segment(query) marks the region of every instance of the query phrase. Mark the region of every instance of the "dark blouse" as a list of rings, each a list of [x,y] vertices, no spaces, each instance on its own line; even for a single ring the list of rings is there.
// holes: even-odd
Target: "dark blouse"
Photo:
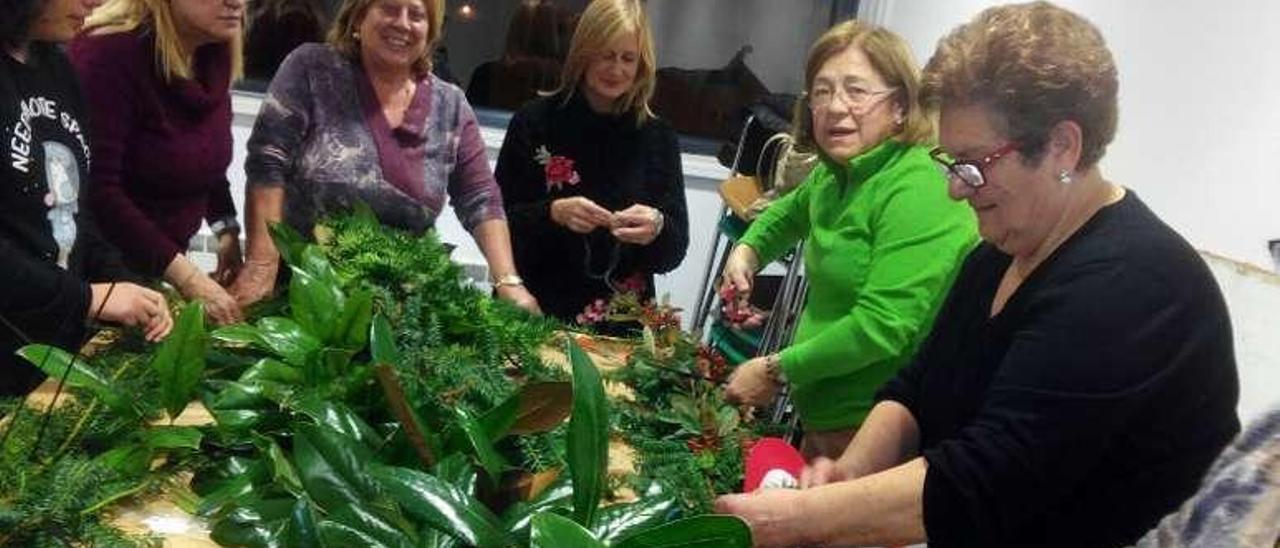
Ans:
[[[498,159],[496,175],[504,197],[518,270],[544,311],[565,321],[573,321],[589,302],[612,295],[605,278],[618,282],[638,275],[645,283],[644,296],[653,297],[653,274],[671,271],[683,261],[688,244],[688,220],[678,143],[675,132],[663,121],[654,119],[637,128],[634,117],[603,115],[593,112],[578,92],[566,104],[562,96],[538,98],[513,115]],[[570,196],[583,196],[611,211],[619,211],[638,203],[661,210],[665,217],[664,229],[654,241],[644,246],[619,243],[605,228],[580,236],[550,219],[550,202]]]
[[[115,249],[101,238],[86,201],[91,153],[88,136],[88,118],[72,67],[55,45],[32,44],[27,62],[21,63],[0,51],[0,140],[5,148],[0,168],[0,253],[5,263],[0,269],[0,396],[25,394],[44,377],[14,351],[30,342],[54,345],[73,352],[82,344],[91,292],[87,280],[96,282],[131,278]]]
[[[1101,210],[1024,281],[997,316],[988,317],[993,297],[1011,258],[985,243],[969,256],[916,360],[883,388],[879,397],[904,403],[919,424],[923,455],[929,464],[924,487],[924,519],[930,546],[1115,546],[1132,543],[1193,492],[1215,456],[1240,428],[1235,411],[1238,389],[1229,317],[1220,292],[1206,265],[1186,242],[1160,220],[1131,191],[1119,202]]]
[[[92,118],[93,184],[90,188],[91,204],[99,218],[112,220],[101,224],[106,237],[121,249],[128,264],[143,275],[159,278],[176,255],[184,252],[204,221],[212,222],[237,216],[226,173],[232,159],[231,108],[229,89],[231,63],[229,49],[224,45],[206,45],[197,50],[194,61],[195,79],[167,82],[157,72],[154,34],[142,27],[133,31],[81,37],[71,44],[70,54],[83,86]]]

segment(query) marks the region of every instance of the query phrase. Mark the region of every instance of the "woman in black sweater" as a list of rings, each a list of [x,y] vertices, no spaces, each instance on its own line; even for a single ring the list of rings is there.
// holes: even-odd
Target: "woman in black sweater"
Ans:
[[[648,106],[655,80],[655,61],[648,23],[639,3],[632,0],[604,0],[591,3],[583,13],[573,38],[558,90],[525,106],[512,118],[501,150],[495,174],[503,192],[518,270],[545,312],[570,322],[598,299],[608,299],[616,287],[639,289],[642,297],[653,297],[653,274],[670,271],[682,262],[688,243],[688,224],[678,144],[673,129],[654,117]]]
[[[0,396],[23,395],[42,381],[44,375],[13,352],[29,343],[51,344],[73,352],[83,343],[86,318],[144,327],[149,341],[165,337],[173,324],[163,295],[131,283],[112,282],[129,277],[116,251],[101,238],[82,200],[89,164],[87,116],[73,70],[57,45],[73,38],[87,15],[101,0],[3,0],[0,9],[0,103],[0,137],[6,148],[0,168],[0,255],[6,263],[0,270]]]
[[[966,200],[976,213],[984,243],[969,255],[915,360],[880,391],[877,403],[839,461],[817,460],[800,481],[807,489],[723,497],[717,507],[748,519],[761,546],[906,544],[928,541],[929,546],[1100,547],[1130,545],[1193,492],[1213,459],[1239,429],[1235,411],[1238,387],[1228,312],[1210,271],[1193,249],[1128,190],[1105,179],[1097,166],[1116,128],[1118,81],[1114,62],[1098,30],[1082,17],[1043,2],[991,8],[943,39],[924,72],[924,95],[941,106],[939,164],[948,174],[951,197]]]

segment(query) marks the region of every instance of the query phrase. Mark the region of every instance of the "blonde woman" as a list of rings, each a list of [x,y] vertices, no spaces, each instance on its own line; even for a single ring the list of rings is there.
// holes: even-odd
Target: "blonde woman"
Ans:
[[[686,204],[676,133],[665,123],[655,118],[649,107],[655,80],[655,58],[651,34],[641,4],[633,0],[595,0],[584,10],[573,37],[558,89],[526,105],[512,118],[495,169],[513,230],[516,261],[529,287],[548,313],[571,322],[597,299],[607,298],[623,280],[647,297],[653,297],[653,274],[673,270],[683,259],[688,243]]]
[[[320,215],[361,201],[369,205],[383,223],[413,231],[431,230],[448,197],[463,225],[470,231],[487,260],[497,296],[536,313],[538,304],[524,287],[513,262],[501,194],[490,171],[474,113],[459,88],[430,74],[431,52],[442,36],[444,0],[347,0],[340,9],[326,44],[305,44],[290,54],[273,79],[251,136],[246,164],[248,241],[246,266],[231,289],[242,305],[268,296],[276,281],[279,256],[266,229],[268,222],[285,221],[307,235]]]
[[[240,39],[244,0],[111,0],[93,12],[87,22],[88,33],[71,43],[70,56],[82,83],[91,116],[93,165],[89,195],[91,207],[100,218],[112,220],[101,225],[104,233],[122,252],[127,263],[140,274],[169,281],[187,298],[204,300],[208,315],[220,325],[240,321],[241,310],[220,283],[227,283],[241,262],[236,213],[226,173],[232,158],[230,84],[240,71]],[[218,239],[218,269],[210,276],[184,256],[190,240],[206,220]]]

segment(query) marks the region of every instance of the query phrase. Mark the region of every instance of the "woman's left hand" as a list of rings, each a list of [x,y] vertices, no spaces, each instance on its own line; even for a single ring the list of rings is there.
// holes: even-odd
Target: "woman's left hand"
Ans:
[[[731,376],[728,385],[725,390],[725,399],[732,403],[754,406],[762,406],[772,401],[780,387],[774,379],[768,374],[768,356],[760,356],[747,361],[738,366]]]
[[[639,245],[647,245],[656,239],[662,228],[662,214],[655,208],[639,204],[636,204],[614,214],[614,223],[611,229],[612,235],[622,242]]]
[[[543,315],[536,298],[522,285],[506,285],[497,288],[495,291],[497,297],[507,301],[522,309],[537,315]]]
[[[748,494],[735,494],[722,496],[716,499],[714,508],[716,513],[736,515],[748,523],[751,531],[753,546],[760,547],[789,547],[810,544],[806,538],[814,526],[803,518],[802,509],[805,495],[803,490],[779,489],[764,489]]]
[[[217,259],[217,265],[212,278],[219,284],[225,287],[229,286],[235,279],[243,264],[241,249],[238,233],[234,231],[228,231],[218,236]]]

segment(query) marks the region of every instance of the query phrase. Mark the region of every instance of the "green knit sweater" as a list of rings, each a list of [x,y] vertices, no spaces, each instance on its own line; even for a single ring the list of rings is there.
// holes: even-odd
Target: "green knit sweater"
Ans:
[[[967,205],[948,199],[945,180],[923,147],[889,140],[850,160],[845,167],[824,162],[794,191],[770,206],[751,226],[740,243],[754,248],[764,265],[773,260],[802,238],[807,237],[804,258],[809,293],[791,346],[780,352],[780,364],[784,375],[791,384],[793,401],[806,428],[816,431],[856,428],[872,407],[874,392],[910,359],[929,329],[962,261],[977,241],[976,220]]]

